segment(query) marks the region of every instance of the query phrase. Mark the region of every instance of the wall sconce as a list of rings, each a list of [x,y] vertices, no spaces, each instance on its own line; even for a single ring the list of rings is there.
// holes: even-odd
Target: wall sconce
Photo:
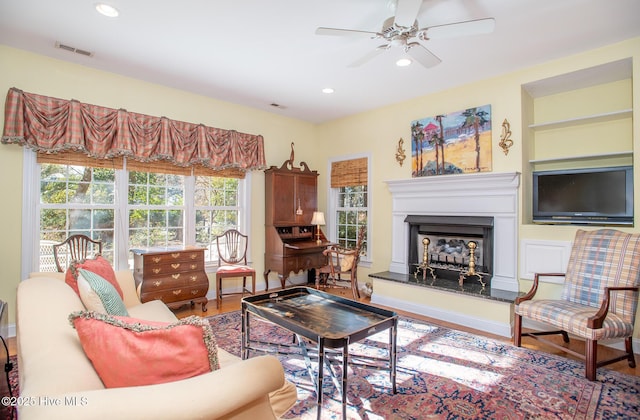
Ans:
[[[312,224],[316,226],[316,241],[319,245],[321,243],[319,226],[321,225],[325,225],[325,219],[324,214],[323,212],[315,211],[313,214],[312,218],[311,223]]]
[[[406,157],[404,148],[403,147],[404,139],[400,138],[397,145],[395,157],[396,157],[396,161],[402,166],[404,161]]]
[[[503,150],[504,154],[507,155],[511,146],[513,146],[513,140],[511,139],[511,135],[510,124],[506,118],[505,118],[502,124],[502,128],[501,137],[499,145]]]

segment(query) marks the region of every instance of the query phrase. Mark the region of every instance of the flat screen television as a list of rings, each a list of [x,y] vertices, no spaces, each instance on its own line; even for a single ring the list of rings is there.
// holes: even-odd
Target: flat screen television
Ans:
[[[608,225],[633,225],[633,166],[620,166],[618,167],[543,171],[533,172],[533,222],[549,224]]]

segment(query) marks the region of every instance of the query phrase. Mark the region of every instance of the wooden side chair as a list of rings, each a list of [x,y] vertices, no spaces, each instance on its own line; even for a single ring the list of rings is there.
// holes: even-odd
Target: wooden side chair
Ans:
[[[366,235],[366,226],[362,226],[359,231],[355,248],[349,249],[334,244],[322,252],[327,258],[327,265],[316,270],[316,286],[351,288],[354,300],[360,298],[357,276],[357,271],[365,235]]]
[[[256,277],[256,273],[254,269],[247,265],[247,260],[248,236],[241,233],[235,229],[230,229],[215,238],[218,255],[218,268],[216,272],[216,291],[217,307],[219,308],[221,304],[223,295],[239,294],[236,292],[222,294],[222,280],[228,278],[238,278],[242,277],[242,290],[240,293],[244,296],[245,292],[255,295]],[[246,284],[247,277],[251,277],[252,281],[252,285],[251,290],[248,290]]]
[[[70,235],[66,240],[61,243],[52,245],[54,258],[58,272],[64,272],[71,261],[78,260],[85,260],[92,252],[93,255],[102,253],[102,242],[99,240],[95,240],[83,234]]]
[[[640,281],[640,234],[631,234],[611,229],[601,229],[593,231],[577,230],[566,273],[535,273],[533,286],[529,292],[515,300],[515,321],[514,344],[519,347],[523,336],[535,338],[585,361],[587,379],[594,381],[596,377],[596,368],[626,359],[633,369],[635,364],[632,342]],[[540,276],[564,276],[565,280],[560,299],[535,299]],[[626,349],[624,355],[601,361],[597,360],[597,342],[606,339],[624,339]],[[561,334],[565,343],[569,343],[569,334],[585,340],[585,354],[569,349],[559,344],[540,337],[551,334]],[[538,331],[523,333],[522,328],[522,318],[549,325],[553,331]]]

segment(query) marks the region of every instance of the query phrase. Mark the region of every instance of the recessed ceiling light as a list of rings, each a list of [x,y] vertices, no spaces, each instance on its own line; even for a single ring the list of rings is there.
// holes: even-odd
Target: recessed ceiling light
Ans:
[[[326,88],[322,89],[322,92],[326,94],[330,94],[334,93],[334,89],[332,88]]]
[[[396,65],[400,67],[404,67],[409,66],[412,62],[413,61],[407,58],[402,58],[396,61]]]
[[[119,15],[119,11],[114,7],[110,5],[103,3],[99,3],[95,5],[96,10],[101,14],[108,17],[116,17]]]

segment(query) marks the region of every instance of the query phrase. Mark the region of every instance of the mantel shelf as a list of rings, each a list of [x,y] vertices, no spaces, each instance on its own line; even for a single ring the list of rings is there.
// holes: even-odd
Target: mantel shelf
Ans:
[[[622,110],[597,114],[561,120],[539,123],[529,125],[528,127],[535,130],[553,129],[582,124],[601,122],[630,117],[632,116],[632,109],[624,109]]]
[[[561,161],[565,161],[585,159],[598,159],[615,157],[619,157],[632,156],[634,151],[621,151],[619,152],[602,153],[594,154],[576,155],[550,158],[536,159],[529,160],[529,163],[539,163]]]

